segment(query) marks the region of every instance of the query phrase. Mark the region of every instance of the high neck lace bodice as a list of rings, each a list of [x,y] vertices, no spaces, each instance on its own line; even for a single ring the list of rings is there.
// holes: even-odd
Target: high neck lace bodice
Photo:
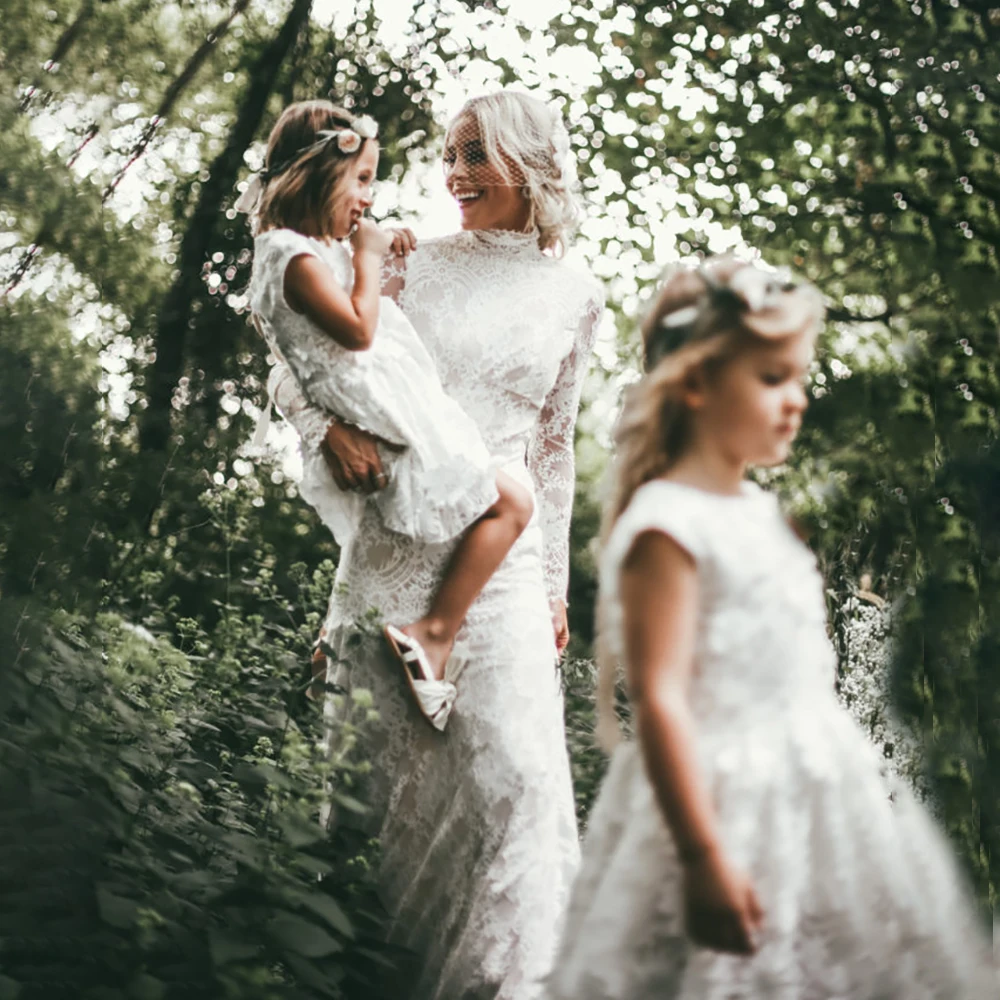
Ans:
[[[523,232],[500,229],[477,229],[475,230],[463,230],[452,239],[459,239],[464,237],[471,251],[500,254],[512,258],[535,259],[544,255],[539,246],[539,233],[537,229]]]
[[[433,357],[444,388],[474,421],[495,458],[529,473],[545,543],[544,565],[547,587],[552,598],[564,598],[568,572],[568,532],[574,484],[573,432],[583,379],[603,305],[603,292],[593,279],[539,250],[537,231],[465,230],[444,238],[424,241],[414,253],[391,268],[387,288],[416,328]]]

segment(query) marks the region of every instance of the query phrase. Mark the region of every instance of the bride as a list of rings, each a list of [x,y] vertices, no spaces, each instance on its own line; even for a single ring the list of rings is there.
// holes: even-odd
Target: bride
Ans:
[[[446,733],[426,726],[408,697],[402,671],[377,636],[348,644],[358,622],[374,607],[385,620],[415,621],[424,613],[450,552],[450,545],[426,545],[386,530],[372,504],[341,560],[325,626],[326,648],[334,652],[330,681],[372,690],[379,719],[365,728],[362,752],[372,765],[365,792],[370,832],[380,840],[378,887],[390,918],[388,941],[406,953],[377,995],[415,1000],[534,1000],[553,958],[564,905],[578,861],[578,842],[556,660],[565,643],[569,524],[574,488],[574,429],[582,384],[603,306],[603,293],[594,278],[574,271],[557,259],[577,211],[563,170],[569,142],[561,120],[540,102],[523,94],[505,91],[469,101],[448,128],[444,156],[445,185],[461,206],[462,232],[421,244],[391,264],[385,291],[396,299],[428,347],[446,390],[476,423],[497,464],[533,492],[536,515],[474,604],[458,640],[468,659]],[[308,406],[287,370],[278,363],[269,381],[276,404],[301,434],[305,479],[333,475],[341,487],[370,491],[384,484],[376,440]]]

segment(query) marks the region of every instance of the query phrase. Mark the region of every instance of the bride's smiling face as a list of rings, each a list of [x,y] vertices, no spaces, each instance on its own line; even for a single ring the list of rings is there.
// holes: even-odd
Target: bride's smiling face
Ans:
[[[478,125],[473,117],[463,117],[452,123],[447,136],[443,158],[447,189],[459,204],[462,228],[466,230],[494,229],[526,231],[530,216],[530,205],[517,176],[506,177],[490,159],[481,137]]]

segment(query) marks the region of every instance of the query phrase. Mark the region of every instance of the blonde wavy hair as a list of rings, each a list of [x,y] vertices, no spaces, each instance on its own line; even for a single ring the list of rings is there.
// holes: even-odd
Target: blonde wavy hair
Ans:
[[[487,160],[509,183],[521,185],[529,204],[529,229],[538,229],[540,247],[561,256],[581,214],[574,191],[575,179],[569,164],[569,137],[560,114],[538,99],[517,91],[504,90],[468,100],[449,125],[445,141],[446,147],[464,127],[475,125]]]
[[[615,432],[615,458],[612,471],[612,489],[604,511],[600,538],[603,548],[613,528],[640,486],[667,473],[684,452],[690,435],[690,416],[684,402],[684,392],[696,370],[710,378],[748,346],[802,334],[813,335],[822,323],[824,309],[819,292],[808,283],[793,285],[771,273],[731,257],[718,257],[697,268],[678,268],[668,275],[641,329],[647,374],[628,391]],[[614,710],[614,687],[618,666],[608,641],[605,599],[599,598],[597,609],[598,713],[597,733],[600,743],[610,751],[621,736]]]
[[[351,153],[343,153],[334,142],[319,143],[319,132],[353,128],[359,117],[327,100],[309,100],[288,105],[270,133],[261,177],[264,184],[257,210],[256,227],[258,231],[276,228],[288,228],[301,232],[306,228],[324,238],[333,238],[333,210],[339,191],[339,182],[349,164],[372,139],[363,139],[359,147]]]

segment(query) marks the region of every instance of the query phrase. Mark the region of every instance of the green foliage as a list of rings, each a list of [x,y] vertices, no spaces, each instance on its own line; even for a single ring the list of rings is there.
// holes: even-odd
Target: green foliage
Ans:
[[[5,668],[0,677],[0,792],[3,796],[0,961],[5,983],[20,983],[22,999],[159,997],[252,998],[364,996],[373,963],[383,961],[375,944],[380,916],[367,876],[371,851],[336,826],[332,837],[317,822],[325,793],[335,809],[357,808],[350,789],[362,766],[351,761],[355,734],[369,712],[363,692],[356,693],[348,721],[324,733],[319,711],[303,699],[302,642],[316,618],[278,627],[250,609],[228,607],[210,633],[190,618],[176,621],[174,644],[109,612],[91,620],[5,601],[2,628]],[[265,571],[254,580],[263,606],[277,598]],[[314,599],[329,590],[329,569],[308,582]]]
[[[577,819],[582,833],[586,829],[587,819],[606,770],[607,760],[604,753],[596,744],[594,737],[596,718],[594,696],[596,681],[596,668],[592,660],[567,657],[561,666],[564,692],[567,745],[570,754]]]
[[[371,708],[358,691],[348,721],[324,730],[318,709],[304,697],[309,653],[331,587],[336,547],[275,462],[251,463],[241,455],[266,368],[265,351],[244,320],[250,233],[230,209],[245,158],[257,158],[270,125],[288,101],[325,95],[360,109],[378,97],[386,171],[398,178],[422,150],[402,148],[399,138],[434,132],[425,94],[435,71],[391,57],[375,40],[377,25],[370,3],[328,28],[302,17],[308,1],[274,5],[167,0],[55,2],[41,18],[36,4],[8,4],[0,56],[0,219],[3,223],[0,361],[0,586],[4,669],[0,676],[0,794],[3,798],[0,952],[0,996],[39,997],[367,997],[370,970],[391,958],[377,941],[381,914],[367,876],[378,846],[356,841],[343,824],[321,829],[319,813],[357,810],[355,735]],[[140,447],[144,413],[165,402],[170,434],[156,451]],[[174,365],[166,396],[154,400],[148,390],[158,358]]]

